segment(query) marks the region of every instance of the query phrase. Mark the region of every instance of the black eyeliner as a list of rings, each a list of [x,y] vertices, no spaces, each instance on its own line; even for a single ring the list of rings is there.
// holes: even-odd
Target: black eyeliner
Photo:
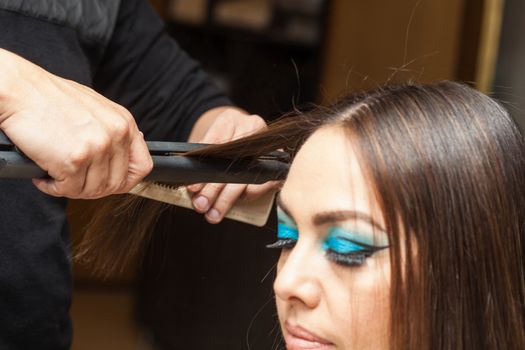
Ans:
[[[363,252],[356,252],[345,254],[338,253],[332,250],[328,250],[326,253],[327,258],[328,258],[335,263],[346,266],[359,266],[363,265],[365,261],[371,254],[367,254]]]
[[[266,245],[266,248],[273,249],[290,249],[294,247],[296,243],[296,240],[291,239],[287,238],[289,239],[279,239],[275,242],[271,244]]]

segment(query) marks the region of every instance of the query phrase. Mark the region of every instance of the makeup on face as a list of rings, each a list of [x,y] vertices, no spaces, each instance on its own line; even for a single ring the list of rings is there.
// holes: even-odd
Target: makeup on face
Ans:
[[[297,226],[293,220],[289,216],[285,214],[283,210],[278,206],[277,209],[278,226],[277,233],[277,241],[272,244],[268,245],[267,244],[267,248],[274,249],[282,249],[286,248],[291,249],[295,245],[298,240],[299,233]]]
[[[375,253],[388,247],[388,237],[384,230],[377,229],[377,225],[366,214],[349,211],[336,211],[319,214],[315,216],[313,220],[319,227],[326,231],[322,240],[321,248],[328,259],[338,264],[346,266],[359,266],[363,264],[367,258],[371,256]],[[292,249],[295,245],[299,238],[299,231],[296,223],[282,206],[282,200],[277,209],[278,219],[278,224],[277,241],[266,247],[270,248]],[[364,219],[372,224],[367,224],[357,223],[350,225],[349,219]],[[372,226],[373,230],[367,227]]]
[[[391,260],[389,249],[385,249],[392,241],[384,226],[379,203],[376,199],[372,179],[367,179],[362,172],[349,135],[337,125],[316,131],[303,145],[295,156],[277,202],[279,209],[279,227],[276,244],[271,246],[283,249],[276,267],[274,287],[279,320],[288,349],[346,349],[387,349],[389,342],[389,317],[377,317],[377,315],[389,315]],[[287,325],[304,327],[306,333],[289,330]],[[325,150],[340,150],[334,153]]]

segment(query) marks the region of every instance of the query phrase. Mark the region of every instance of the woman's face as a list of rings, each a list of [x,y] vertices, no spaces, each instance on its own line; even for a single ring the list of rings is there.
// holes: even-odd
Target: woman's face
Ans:
[[[387,246],[388,242],[381,216],[358,164],[348,138],[340,128],[331,126],[317,131],[307,141],[296,156],[279,197],[279,225],[278,240],[274,246],[283,248],[277,267],[277,277],[274,284],[279,319],[288,350],[309,349],[368,349],[379,350],[388,348],[390,266]]]

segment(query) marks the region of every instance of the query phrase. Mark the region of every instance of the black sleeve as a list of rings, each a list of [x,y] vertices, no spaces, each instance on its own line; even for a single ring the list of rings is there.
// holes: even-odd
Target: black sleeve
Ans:
[[[197,63],[189,57],[165,31],[163,22],[145,0],[122,0],[117,21],[112,38],[108,44],[101,62],[97,65],[93,82],[96,90],[112,100],[128,108],[134,116],[141,130],[149,140],[161,140],[186,141],[192,127],[198,117],[211,108],[232,104],[212,83]]]

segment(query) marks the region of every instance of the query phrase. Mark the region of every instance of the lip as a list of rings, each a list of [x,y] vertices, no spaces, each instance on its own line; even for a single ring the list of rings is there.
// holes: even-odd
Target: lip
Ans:
[[[290,322],[286,321],[284,326],[285,326],[286,333],[284,336],[286,344],[288,350],[328,350],[334,348],[334,344],[325,339],[320,337],[300,326],[291,324]]]

